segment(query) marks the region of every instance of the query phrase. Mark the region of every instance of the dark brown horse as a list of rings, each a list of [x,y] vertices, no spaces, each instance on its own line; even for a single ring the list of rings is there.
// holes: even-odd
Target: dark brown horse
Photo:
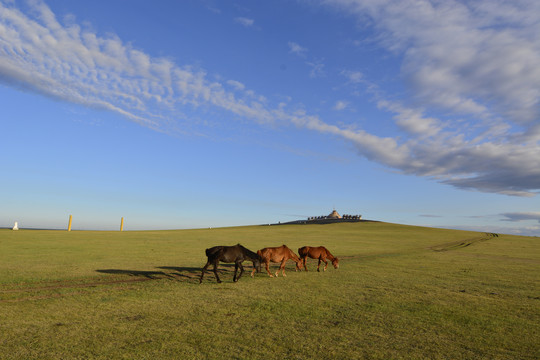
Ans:
[[[203,268],[200,278],[200,283],[202,283],[204,274],[209,265],[213,264],[214,268],[213,269],[215,275],[218,283],[222,283],[217,272],[217,266],[220,261],[226,263],[235,263],[235,270],[233,278],[233,282],[237,282],[243,274],[244,270],[242,263],[243,261],[248,260],[252,261],[254,269],[252,273],[252,278],[255,271],[260,272],[261,270],[261,260],[260,256],[239,244],[232,246],[216,246],[205,250],[208,261]],[[237,278],[238,267],[241,269],[240,273]]]
[[[291,250],[285,245],[283,245],[279,247],[268,247],[257,251],[257,253],[261,258],[266,267],[266,269],[270,277],[273,277],[269,270],[269,263],[272,262],[276,263],[281,262],[279,269],[274,273],[277,278],[279,270],[281,270],[283,276],[286,276],[285,271],[285,267],[286,261],[290,259],[296,262],[296,272],[302,268],[302,263],[298,256]]]
[[[320,271],[320,267],[321,261],[325,263],[324,271],[326,271],[328,264],[327,259],[331,260],[333,266],[336,270],[339,266],[339,260],[336,256],[335,258],[324,246],[314,247],[305,246],[298,249],[299,255],[303,263],[305,270],[308,271],[306,264],[307,257],[314,259],[318,259],[318,264],[317,271]]]

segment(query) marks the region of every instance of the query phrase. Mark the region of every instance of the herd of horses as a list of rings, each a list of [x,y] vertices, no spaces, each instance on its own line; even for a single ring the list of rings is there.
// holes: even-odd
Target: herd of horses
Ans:
[[[261,272],[261,266],[264,262],[268,276],[273,277],[269,267],[270,262],[277,263],[281,263],[279,268],[275,273],[276,278],[280,270],[285,277],[285,265],[288,260],[293,260],[296,264],[296,271],[301,271],[303,267],[307,271],[306,261],[308,257],[314,259],[318,259],[318,264],[317,271],[320,271],[321,262],[325,262],[324,271],[326,271],[329,259],[336,270],[339,266],[339,259],[335,257],[323,246],[315,247],[305,246],[298,249],[298,256],[285,245],[277,247],[269,247],[258,250],[256,253],[239,244],[232,246],[216,246],[206,249],[207,262],[203,267],[199,282],[202,283],[205,272],[210,265],[213,265],[213,269],[217,282],[221,283],[217,270],[219,262],[230,263],[235,263],[235,268],[233,281],[237,282],[244,272],[243,261],[251,261],[253,264],[253,270],[250,275],[253,277],[255,272]],[[238,275],[238,269],[240,269],[240,273]]]

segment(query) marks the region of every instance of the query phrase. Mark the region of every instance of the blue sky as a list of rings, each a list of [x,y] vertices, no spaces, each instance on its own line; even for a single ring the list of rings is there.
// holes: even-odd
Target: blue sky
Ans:
[[[1,131],[0,226],[12,226],[16,220],[22,228],[65,228],[71,213],[74,229],[118,229],[121,216],[125,218],[124,230],[193,228],[274,223],[330,213],[334,207],[342,214],[362,214],[364,218],[398,223],[540,236],[540,4],[536,1],[318,0],[308,1],[140,1],[0,0],[0,127]]]

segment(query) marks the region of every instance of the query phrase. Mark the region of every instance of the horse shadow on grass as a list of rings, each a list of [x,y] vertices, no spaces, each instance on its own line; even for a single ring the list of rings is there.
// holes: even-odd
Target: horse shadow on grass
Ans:
[[[99,269],[95,270],[97,273],[135,277],[142,280],[158,280],[165,279],[185,282],[194,283],[198,283],[202,271],[202,267],[190,267],[168,266],[159,266],[155,268],[163,271],[149,271],[121,269]],[[218,272],[220,276],[222,275],[226,276],[234,272],[234,264],[220,264],[218,268]],[[212,269],[207,269],[206,274],[211,273],[213,277]]]

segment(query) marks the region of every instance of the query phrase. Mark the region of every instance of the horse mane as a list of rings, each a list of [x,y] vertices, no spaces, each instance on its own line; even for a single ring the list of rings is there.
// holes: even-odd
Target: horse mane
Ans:
[[[332,262],[336,260],[334,259],[338,259],[334,256],[333,256],[329,250],[325,248],[326,250],[326,252],[328,257]]]
[[[284,247],[288,249],[291,256],[294,261],[296,262],[300,261],[300,259],[298,255],[291,249],[289,248],[285,245],[283,245]]]
[[[248,257],[252,260],[257,260],[261,261],[261,257],[258,253],[254,253],[254,252],[246,248],[242,245],[238,243],[237,246],[238,246],[243,250],[247,257]]]

